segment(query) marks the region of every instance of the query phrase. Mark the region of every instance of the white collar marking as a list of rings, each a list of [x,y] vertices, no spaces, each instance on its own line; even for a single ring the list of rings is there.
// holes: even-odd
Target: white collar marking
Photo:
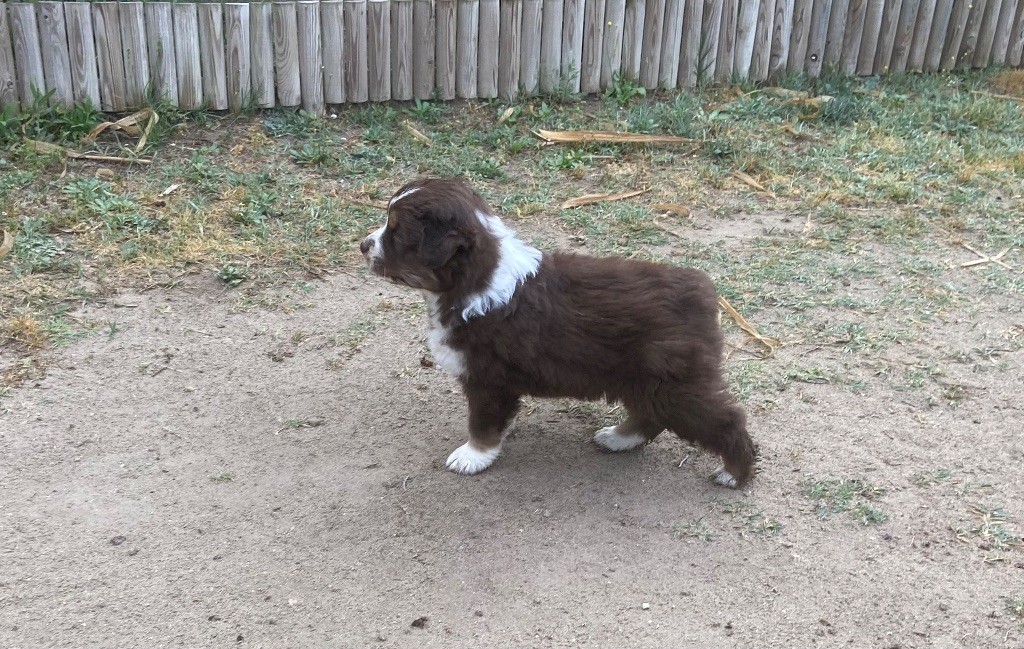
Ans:
[[[518,238],[515,233],[503,224],[498,217],[477,210],[476,215],[481,224],[499,240],[499,252],[497,265],[487,287],[482,291],[469,297],[461,313],[462,319],[466,321],[508,304],[519,285],[538,271],[542,257],[541,251],[527,244]]]

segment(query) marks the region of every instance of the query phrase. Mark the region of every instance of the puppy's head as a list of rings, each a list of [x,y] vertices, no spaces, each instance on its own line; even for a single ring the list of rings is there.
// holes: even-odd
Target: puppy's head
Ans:
[[[461,181],[448,179],[419,179],[406,184],[397,191],[389,201],[386,224],[362,240],[360,248],[371,272],[403,285],[436,293],[448,292],[473,280],[474,269],[490,271],[496,260],[495,246],[477,215],[490,213],[489,207],[474,191]]]

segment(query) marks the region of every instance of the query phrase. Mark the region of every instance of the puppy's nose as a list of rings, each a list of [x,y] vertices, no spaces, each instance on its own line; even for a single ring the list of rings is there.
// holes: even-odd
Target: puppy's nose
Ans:
[[[360,245],[360,249],[363,255],[367,255],[372,245],[371,238],[367,237],[361,241]]]

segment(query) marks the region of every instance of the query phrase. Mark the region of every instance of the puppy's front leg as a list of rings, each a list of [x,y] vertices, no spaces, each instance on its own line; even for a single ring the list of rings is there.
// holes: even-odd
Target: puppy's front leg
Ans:
[[[469,406],[469,441],[458,448],[448,457],[446,464],[449,469],[459,474],[475,474],[481,472],[493,463],[500,453],[505,431],[508,425],[518,410],[520,402],[518,395],[511,394],[500,388],[488,388],[464,383],[464,392]]]

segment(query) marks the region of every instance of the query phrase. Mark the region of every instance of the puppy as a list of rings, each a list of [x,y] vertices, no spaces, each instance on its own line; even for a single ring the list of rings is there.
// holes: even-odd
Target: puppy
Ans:
[[[752,476],[756,454],[743,411],[730,396],[721,369],[723,343],[715,286],[702,271],[630,260],[541,252],[518,238],[497,217],[483,199],[462,181],[447,179],[419,179],[402,186],[389,201],[386,224],[363,240],[360,247],[371,272],[424,293],[429,317],[428,345],[438,364],[459,381],[468,402],[469,440],[449,455],[446,465],[455,472],[474,475],[491,465],[499,455],[506,430],[524,395],[621,402],[629,415],[623,423],[596,431],[594,442],[611,451],[626,451],[648,443],[666,429],[721,456],[725,464],[713,477],[718,484],[738,488]]]

